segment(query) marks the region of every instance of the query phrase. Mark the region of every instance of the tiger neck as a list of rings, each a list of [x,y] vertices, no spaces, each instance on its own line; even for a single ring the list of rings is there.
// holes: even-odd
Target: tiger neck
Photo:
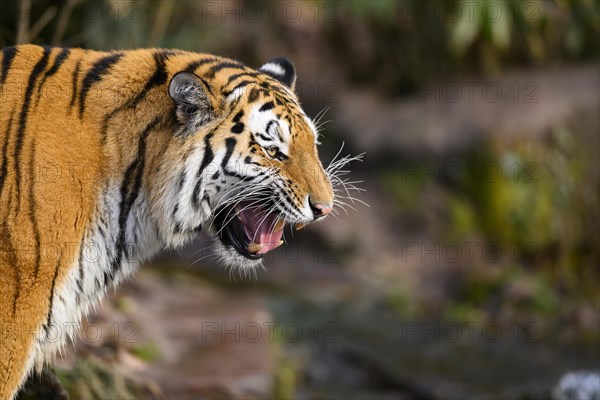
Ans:
[[[148,181],[152,178],[153,172],[160,161],[160,157],[167,142],[160,139],[167,136],[159,118],[150,116],[145,128],[135,137],[131,138],[129,149],[112,149],[110,156],[106,156],[104,169],[111,172],[102,174],[105,179],[98,189],[96,206],[85,233],[83,250],[79,261],[85,271],[92,271],[94,285],[89,287],[89,300],[97,300],[98,294],[104,292],[107,288],[117,284],[136,270],[138,265],[160,251],[164,246],[159,237],[157,226],[150,212]]]
[[[88,225],[80,252],[79,263],[81,267],[89,276],[89,282],[82,282],[82,287],[86,288],[83,293],[92,303],[98,300],[98,297],[110,287],[119,283],[135,271],[140,263],[156,254],[162,247],[155,225],[149,217],[147,198],[142,187],[135,192],[130,189],[126,182],[111,181],[106,183],[101,190],[95,213],[95,219]]]

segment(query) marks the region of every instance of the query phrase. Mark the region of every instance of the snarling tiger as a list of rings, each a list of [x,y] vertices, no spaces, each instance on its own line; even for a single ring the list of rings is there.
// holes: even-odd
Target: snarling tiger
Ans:
[[[2,49],[0,84],[0,399],[12,399],[29,372],[44,365],[73,333],[78,321],[102,296],[134,271],[139,263],[164,248],[180,246],[203,231],[215,239],[223,263],[248,270],[260,264],[263,255],[280,245],[285,224],[303,225],[323,218],[332,211],[334,200],[331,180],[318,158],[316,126],[302,109],[294,90],[296,77],[293,65],[285,58],[275,58],[255,71],[231,59],[177,50],[149,49],[107,52],[29,45]]]

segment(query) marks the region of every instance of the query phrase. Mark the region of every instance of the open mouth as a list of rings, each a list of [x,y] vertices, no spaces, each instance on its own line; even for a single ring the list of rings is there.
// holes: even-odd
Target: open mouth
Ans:
[[[282,238],[285,222],[279,212],[274,211],[274,204],[255,206],[248,202],[241,202],[235,206],[217,210],[215,219],[215,223],[220,240],[226,245],[230,245],[235,248],[238,253],[249,259],[255,260],[262,258],[264,254],[278,247],[283,243]]]

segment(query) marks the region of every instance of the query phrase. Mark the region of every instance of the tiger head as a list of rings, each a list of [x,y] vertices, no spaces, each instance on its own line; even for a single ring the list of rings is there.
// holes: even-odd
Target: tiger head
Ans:
[[[180,245],[202,229],[215,239],[217,253],[226,265],[244,268],[258,266],[264,254],[282,244],[283,231],[286,224],[300,228],[307,224],[324,218],[332,211],[334,200],[331,182],[319,159],[317,149],[318,130],[301,108],[294,91],[296,77],[293,65],[286,58],[275,58],[256,71],[249,69],[238,77],[227,76],[219,86],[191,72],[178,72],[170,79],[168,91],[174,103],[179,127],[172,144],[164,154],[157,180],[160,194],[155,203],[161,236],[170,245]]]

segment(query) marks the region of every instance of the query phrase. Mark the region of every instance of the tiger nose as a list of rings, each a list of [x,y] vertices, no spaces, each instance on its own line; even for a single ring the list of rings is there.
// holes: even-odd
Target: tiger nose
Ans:
[[[332,206],[330,203],[318,202],[314,202],[312,198],[309,198],[309,203],[315,219],[319,218],[320,217],[325,216],[331,212],[332,210]]]

